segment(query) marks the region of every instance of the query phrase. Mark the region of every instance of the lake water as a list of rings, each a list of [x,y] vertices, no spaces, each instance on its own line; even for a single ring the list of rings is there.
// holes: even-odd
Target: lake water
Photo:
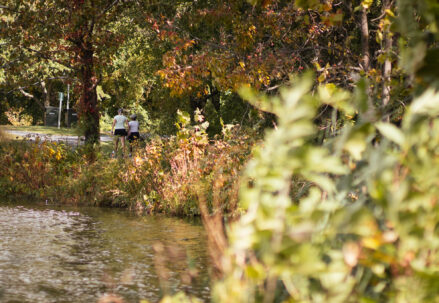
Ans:
[[[126,212],[112,209],[86,208],[75,208],[2,204],[0,208],[0,302],[96,302],[106,294],[116,294],[128,302],[140,302],[143,298],[155,303],[166,293],[172,293],[183,291],[209,302],[209,289],[207,247],[204,231],[200,223],[159,216],[139,217]]]

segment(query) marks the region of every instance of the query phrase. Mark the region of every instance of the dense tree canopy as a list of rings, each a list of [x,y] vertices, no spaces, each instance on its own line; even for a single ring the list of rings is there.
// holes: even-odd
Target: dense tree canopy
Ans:
[[[243,102],[236,92],[243,84],[273,94],[294,74],[313,68],[318,83],[332,83],[351,90],[362,76],[367,80],[369,102],[381,116],[397,121],[401,116],[401,105],[408,102],[413,83],[412,74],[427,75],[423,79],[429,82],[428,74],[435,70],[435,3],[426,1],[423,5],[390,0],[364,1],[286,1],[280,0],[258,1],[126,1],[20,1],[6,1],[1,7],[1,59],[0,78],[3,98],[10,100],[12,94],[36,103],[42,110],[53,98],[53,87],[72,82],[75,88],[76,109],[80,112],[84,134],[89,142],[96,142],[99,129],[99,114],[114,113],[116,108],[121,106],[147,109],[151,117],[156,119],[155,126],[159,132],[168,132],[166,125],[172,126],[177,108],[183,108],[191,112],[197,108],[205,109],[213,131],[220,117],[227,123],[250,123],[256,125],[267,117],[263,112]],[[333,118],[332,107],[321,108],[320,123]],[[427,57],[429,65],[422,65],[423,60],[410,60]],[[414,57],[413,51],[423,55]],[[403,14],[405,19],[394,17]],[[421,29],[422,34],[412,34]]]

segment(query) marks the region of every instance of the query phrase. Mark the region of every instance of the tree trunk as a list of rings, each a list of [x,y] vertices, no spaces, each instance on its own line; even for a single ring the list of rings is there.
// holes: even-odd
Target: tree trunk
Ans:
[[[45,81],[41,81],[41,85],[43,89],[44,99],[44,105],[45,107],[49,107],[50,105],[50,99],[52,88],[53,81],[49,81],[47,85]]]
[[[367,9],[364,7],[362,7],[360,20],[361,40],[362,55],[362,59],[363,71],[368,72],[370,68],[370,60],[369,39],[369,30],[367,14]]]
[[[90,145],[99,144],[100,137],[99,135],[100,131],[99,126],[99,117],[98,102],[96,88],[97,80],[94,74],[94,64],[93,57],[94,53],[91,44],[84,42],[79,55],[81,66],[80,72],[81,82],[81,96],[79,106],[79,115],[85,138],[85,144]]]
[[[45,81],[41,81],[41,86],[43,90],[44,106],[44,110],[45,112],[47,110],[45,109],[50,106],[50,99],[52,87],[52,81],[49,81],[48,85],[47,86]],[[44,113],[44,125],[46,125],[46,112]]]
[[[369,34],[369,29],[367,12],[368,12],[366,7],[362,6],[360,18],[361,43],[362,53],[362,60],[361,64],[363,69],[366,74],[366,78],[371,66],[371,61],[369,39],[370,35]],[[371,97],[372,93],[370,85],[366,88],[368,108],[366,112],[364,113],[363,118],[367,121],[374,121],[376,118],[376,113],[374,104]]]
[[[383,73],[383,80],[382,99],[384,108],[389,102],[390,100],[390,93],[391,89],[390,85],[391,77],[392,65],[391,61],[388,57],[384,62]],[[392,39],[389,35],[388,33],[387,33],[384,39],[384,53],[389,54],[392,44]]]
[[[389,27],[388,26],[384,29],[383,38],[383,52],[386,56],[386,60],[385,60],[383,68],[383,78],[382,97],[383,107],[387,106],[390,100],[390,93],[391,89],[390,84],[391,77],[392,65],[390,58],[390,54],[392,46],[393,41]],[[388,9],[390,9],[391,1],[389,0],[383,0],[383,14]]]

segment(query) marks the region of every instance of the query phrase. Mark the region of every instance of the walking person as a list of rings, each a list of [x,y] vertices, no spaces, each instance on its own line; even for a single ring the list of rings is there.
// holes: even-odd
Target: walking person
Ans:
[[[139,129],[139,123],[137,120],[137,116],[138,115],[134,114],[130,116],[131,121],[128,124],[128,140],[130,144],[130,157],[131,155],[133,150],[133,146],[134,144],[138,144],[138,139],[140,138]]]
[[[115,148],[112,154],[113,156],[117,155],[119,139],[120,139],[122,147],[122,152],[124,155],[125,151],[125,138],[127,135],[126,127],[128,126],[128,122],[127,124],[128,119],[123,115],[123,109],[119,109],[118,111],[118,115],[115,116],[113,121],[112,128],[112,134],[116,135],[115,142]]]

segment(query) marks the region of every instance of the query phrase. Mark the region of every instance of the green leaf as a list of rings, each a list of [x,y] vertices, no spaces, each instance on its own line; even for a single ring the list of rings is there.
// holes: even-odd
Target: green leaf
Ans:
[[[301,8],[305,10],[312,9],[317,9],[320,4],[321,3],[317,0],[296,0],[296,5]]]
[[[366,113],[369,108],[367,90],[368,86],[368,82],[364,77],[357,82],[354,93],[354,102],[357,110],[361,113]]]
[[[351,97],[350,93],[344,90],[337,87],[332,83],[330,83],[323,85],[318,86],[318,94],[322,102],[326,104],[330,105],[344,112],[349,115],[353,115],[355,113],[355,109],[350,102]]]
[[[189,113],[185,112],[186,111],[177,110],[177,119],[178,123],[181,123],[182,127],[185,127],[190,124],[190,117]]]
[[[402,131],[394,125],[390,123],[379,122],[376,125],[377,128],[382,135],[393,142],[399,145],[399,146],[403,146],[405,142],[405,137]]]
[[[439,94],[435,89],[429,89],[419,97],[414,100],[410,107],[409,112],[412,115],[424,115],[432,117],[439,115]]]
[[[266,95],[258,93],[256,90],[248,86],[242,86],[238,91],[239,95],[245,100],[257,108],[265,112],[273,113],[277,113],[275,108],[279,105],[280,101],[278,98],[275,98],[269,99]]]
[[[365,125],[358,126],[354,128],[345,128],[344,133],[340,139],[341,141],[338,143],[342,144],[342,148],[350,153],[352,157],[356,160],[360,160],[362,158],[362,154],[365,150],[367,146],[367,140],[370,134],[372,133],[373,129],[370,124],[363,124]]]
[[[423,66],[425,57],[427,52],[427,46],[425,42],[421,41],[411,48],[403,48],[401,52],[401,64],[400,62],[401,67],[405,69],[409,74],[415,73],[419,68]]]

